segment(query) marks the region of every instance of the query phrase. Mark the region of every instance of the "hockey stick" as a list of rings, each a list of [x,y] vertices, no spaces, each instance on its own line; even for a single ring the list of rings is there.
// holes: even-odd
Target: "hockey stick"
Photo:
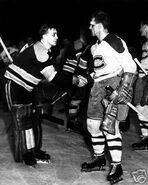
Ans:
[[[141,64],[136,57],[135,59],[134,57],[134,60],[136,63],[141,69],[145,74],[146,75],[148,75],[148,72],[143,68]]]
[[[127,105],[137,113],[143,117],[146,117],[144,118],[148,119],[148,117],[144,115],[140,112],[139,111],[136,107],[129,102],[126,102]],[[115,96],[114,98],[116,98],[118,94],[116,90],[115,90],[110,86],[106,86],[106,89],[110,91],[111,93],[112,91],[112,95],[114,92]],[[113,99],[113,101],[114,101],[114,100]]]
[[[11,63],[13,62],[13,60],[8,51],[1,37],[0,38],[0,43],[2,46],[5,52]]]
[[[50,104],[53,105],[62,98],[69,93],[66,92],[64,93],[59,97]]]
[[[141,116],[146,118],[147,120],[148,118],[148,117],[144,115],[140,112],[139,111],[136,107],[129,102],[125,103],[136,112]]]

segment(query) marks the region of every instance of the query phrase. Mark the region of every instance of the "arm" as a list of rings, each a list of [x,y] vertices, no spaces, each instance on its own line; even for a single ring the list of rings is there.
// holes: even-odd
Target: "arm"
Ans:
[[[126,45],[124,41],[123,44],[123,45],[125,49],[123,53],[121,53],[121,55],[119,59],[119,60],[124,72],[122,76],[122,78],[120,84],[118,88],[118,93],[117,102],[119,103],[128,102],[126,101],[131,101],[133,92],[133,85],[136,79],[137,69],[136,63],[134,61],[131,55],[128,50]]]
[[[57,73],[57,72],[54,67],[55,66],[51,65],[46,67],[41,71],[42,74],[49,82],[52,81],[52,80],[55,76]]]
[[[79,83],[78,86],[81,87],[82,87],[89,83],[89,84],[92,83],[93,83],[93,75],[94,71],[93,58],[91,52],[91,45],[88,45],[85,49],[81,55],[79,59],[78,66],[76,70],[77,75],[79,79]]]
[[[133,73],[125,72],[124,74],[123,72],[122,78],[120,82],[120,84],[117,90],[118,95],[115,101],[118,103],[123,103],[130,102],[132,98],[133,90],[133,85],[136,79],[136,75]]]

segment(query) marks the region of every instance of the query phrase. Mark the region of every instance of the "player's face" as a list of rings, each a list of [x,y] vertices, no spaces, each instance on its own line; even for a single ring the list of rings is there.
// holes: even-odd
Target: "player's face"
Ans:
[[[101,33],[101,29],[100,24],[102,23],[97,23],[95,22],[95,18],[92,18],[91,22],[90,20],[90,24],[89,28],[91,31],[92,36],[97,36],[97,37],[100,41]]]
[[[54,28],[50,29],[48,29],[48,31],[46,35],[47,42],[52,46],[55,46],[57,43],[58,38],[57,34],[57,30]]]
[[[143,36],[147,38],[148,40],[148,25],[141,25],[140,30],[141,36]]]
[[[96,23],[94,18],[92,18],[91,22],[90,20],[90,24],[89,28],[91,31],[92,36],[96,36],[95,31]]]

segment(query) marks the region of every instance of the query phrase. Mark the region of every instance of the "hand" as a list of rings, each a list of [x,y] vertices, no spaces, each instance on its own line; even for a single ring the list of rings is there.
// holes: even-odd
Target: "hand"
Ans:
[[[79,84],[79,80],[78,76],[75,76],[74,74],[72,81],[73,86],[74,85],[78,85]]]
[[[82,87],[86,85],[88,83],[86,78],[84,78],[84,77],[80,75],[78,76],[79,80],[78,87]]]

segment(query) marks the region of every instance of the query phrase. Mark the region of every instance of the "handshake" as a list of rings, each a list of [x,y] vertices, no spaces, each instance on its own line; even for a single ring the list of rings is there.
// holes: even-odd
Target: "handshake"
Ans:
[[[79,87],[84,87],[88,82],[87,78],[84,77],[80,75],[74,75],[72,81],[73,85],[75,85]]]

